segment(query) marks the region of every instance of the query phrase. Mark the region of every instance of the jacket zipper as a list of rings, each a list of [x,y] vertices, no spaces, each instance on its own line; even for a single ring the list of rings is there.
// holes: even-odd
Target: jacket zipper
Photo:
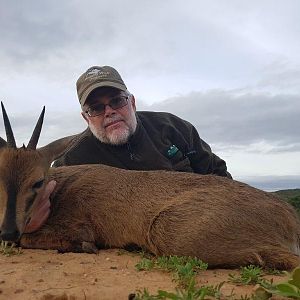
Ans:
[[[132,151],[132,149],[130,143],[127,143],[127,149],[130,155],[130,159],[133,160],[134,160],[134,155]]]

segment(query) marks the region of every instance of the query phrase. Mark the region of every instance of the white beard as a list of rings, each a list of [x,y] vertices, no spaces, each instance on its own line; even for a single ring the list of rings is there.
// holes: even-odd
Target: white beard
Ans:
[[[127,125],[123,128],[118,128],[110,132],[106,132],[104,128],[98,128],[89,123],[89,126],[91,131],[96,138],[103,143],[107,144],[116,145],[121,145],[127,143],[129,138],[135,132],[137,124],[135,113],[134,114],[134,111],[129,120],[125,123]],[[109,122],[113,121],[115,119],[110,119]]]
[[[126,143],[131,135],[131,133],[129,130],[129,128],[118,129],[113,131],[109,133],[106,133],[101,130],[100,129],[95,127],[92,125],[90,125],[90,129],[94,136],[103,143],[108,144],[117,145],[121,145]]]

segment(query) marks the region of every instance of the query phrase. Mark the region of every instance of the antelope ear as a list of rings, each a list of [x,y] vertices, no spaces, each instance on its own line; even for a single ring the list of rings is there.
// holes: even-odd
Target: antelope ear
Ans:
[[[49,162],[50,163],[57,159],[65,153],[78,141],[79,135],[77,134],[78,135],[74,135],[59,139],[55,141],[54,141],[47,145],[38,149],[37,149]]]
[[[0,148],[7,146],[7,143],[4,139],[0,137]]]

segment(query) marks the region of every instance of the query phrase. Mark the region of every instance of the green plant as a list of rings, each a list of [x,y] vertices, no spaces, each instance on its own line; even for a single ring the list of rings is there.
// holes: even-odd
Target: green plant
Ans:
[[[156,295],[150,295],[147,289],[145,289],[142,291],[138,291],[133,300],[154,300],[158,299],[167,300],[167,299],[174,300],[197,300],[208,299],[207,297],[215,299],[221,299],[221,294],[220,290],[224,283],[223,282],[215,286],[202,286],[197,288],[195,284],[195,280],[194,279],[190,281],[189,286],[185,289],[178,289],[174,292],[169,292],[161,290],[160,289]]]
[[[160,256],[162,257],[153,258],[143,257],[141,261],[136,266],[137,270],[145,270],[156,269],[168,271],[173,273],[174,280],[178,282],[179,289],[178,287],[175,292],[170,292],[162,290],[159,290],[156,295],[151,295],[147,289],[137,291],[133,299],[138,300],[153,300],[157,299],[184,300],[195,300],[206,299],[208,297],[220,300],[221,294],[220,290],[224,283],[223,282],[215,286],[210,285],[198,287],[196,287],[195,275],[201,270],[206,270],[208,266],[207,264],[196,258],[179,256]]]
[[[153,268],[154,268],[155,264],[155,263],[156,262],[151,259],[146,258],[142,258],[140,262],[135,265],[136,269],[139,271],[144,271],[149,270]]]
[[[266,280],[262,278],[263,273],[262,268],[257,266],[251,265],[247,266],[240,269],[240,274],[238,275],[233,274],[229,274],[229,281],[230,281],[236,284],[243,285],[253,285]]]
[[[260,284],[260,288],[257,289],[256,294],[259,293],[262,295],[265,295],[266,299],[270,298],[273,295],[278,295],[284,297],[296,299],[300,299],[300,267],[296,267],[290,275],[290,277],[287,281],[280,283],[276,284],[265,282],[261,282]]]
[[[191,281],[195,276],[195,273],[196,271],[193,265],[189,262],[183,265],[178,265],[175,271],[174,279],[179,283],[179,285],[184,287],[188,286]]]
[[[277,276],[286,275],[286,272],[285,271],[274,269],[268,268],[263,270],[264,275],[275,275]]]
[[[177,270],[179,266],[183,266],[187,264],[189,264],[196,270],[206,270],[208,266],[207,264],[203,262],[199,259],[186,256],[178,256],[174,255],[176,256],[163,256],[159,257],[156,259],[157,263],[157,266],[161,268],[162,269],[166,269],[172,271]]]
[[[293,197],[292,197],[287,200],[287,202],[291,204],[296,209],[299,214],[300,212],[300,195],[297,196]]]
[[[10,243],[6,241],[1,241],[0,248],[0,253],[6,256],[16,255],[20,255],[22,253],[21,248],[17,248],[15,243]]]
[[[198,271],[202,270],[206,270],[208,265],[200,260],[196,258],[189,257],[171,256],[163,256],[156,258],[143,258],[136,266],[137,271],[148,270],[155,268],[156,269],[165,270],[169,272],[173,272],[174,274],[173,276],[175,281],[177,281],[179,285],[183,287],[187,287],[190,283],[193,278],[194,278]]]
[[[143,257],[141,261],[135,266],[139,270],[145,270],[156,269],[165,270],[173,273],[173,277],[178,283],[178,287],[175,292],[171,292],[160,290],[155,295],[151,295],[146,288],[142,291],[139,290],[132,299],[139,300],[192,300],[213,299],[258,300],[267,300],[270,294],[269,289],[274,289],[273,282],[265,280],[262,276],[266,274],[282,274],[282,272],[275,270],[263,270],[257,266],[251,265],[240,268],[240,275],[229,274],[230,281],[236,284],[246,285],[251,284],[261,284],[261,288],[253,295],[247,295],[236,298],[232,291],[231,295],[227,296],[221,295],[221,288],[225,282],[223,282],[215,286],[209,285],[205,285],[197,288],[195,282],[195,277],[199,270],[207,270],[207,264],[196,258],[173,256],[161,256],[163,257],[153,258]]]

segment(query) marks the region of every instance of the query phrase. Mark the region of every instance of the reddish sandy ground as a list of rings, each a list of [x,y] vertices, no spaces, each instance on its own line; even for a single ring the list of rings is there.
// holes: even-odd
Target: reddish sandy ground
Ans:
[[[99,254],[77,254],[73,253],[59,254],[54,251],[32,250],[23,250],[23,254],[7,257],[0,254],[0,262],[1,266],[0,277],[0,299],[8,299],[12,300],[25,299],[63,300],[84,299],[128,299],[129,294],[145,287],[152,293],[156,293],[158,289],[174,291],[177,284],[172,281],[171,274],[161,271],[146,271],[138,272],[135,268],[135,264],[141,260],[139,255],[117,250],[110,250],[100,251]],[[228,281],[228,273],[239,273],[233,270],[210,270],[201,272],[197,277],[197,283],[201,285],[208,284],[214,285],[223,281]],[[237,286],[226,282],[221,291],[225,295],[230,295],[233,288],[237,299],[242,295],[250,295],[253,290],[253,286]],[[275,282],[284,280],[283,276],[272,276]]]

